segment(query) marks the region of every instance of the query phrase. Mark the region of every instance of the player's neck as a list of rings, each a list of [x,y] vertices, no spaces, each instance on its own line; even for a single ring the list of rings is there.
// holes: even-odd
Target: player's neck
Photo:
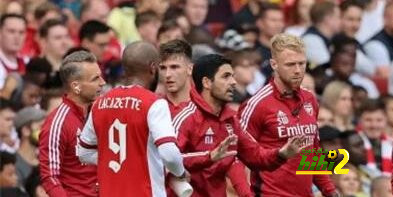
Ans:
[[[277,77],[274,77],[273,83],[275,84],[277,88],[280,93],[281,94],[285,94],[293,91],[294,90],[290,87],[289,87],[280,80],[279,77],[275,76]]]
[[[212,111],[215,115],[219,116],[219,114],[220,114],[224,104],[220,101],[219,100],[214,98],[209,91],[202,91],[201,95],[206,102],[212,109],[214,111]]]
[[[149,89],[149,85],[146,83],[147,82],[139,78],[133,77],[129,78],[128,78],[125,83],[125,85],[129,86],[130,85],[138,85],[143,87],[147,89]]]
[[[92,104],[87,102],[86,102],[78,95],[72,94],[74,93],[69,93],[68,95],[67,93],[67,98],[72,101],[74,102],[74,104],[81,108],[83,111],[84,116],[86,116],[88,111],[88,107]]]
[[[190,91],[191,87],[189,83],[187,83],[182,89],[177,92],[167,92],[167,98],[175,105],[177,105],[183,102],[190,100]]]

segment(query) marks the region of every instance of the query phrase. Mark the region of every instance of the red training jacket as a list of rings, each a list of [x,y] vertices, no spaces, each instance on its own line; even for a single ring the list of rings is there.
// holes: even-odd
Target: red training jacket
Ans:
[[[270,170],[274,170],[286,161],[278,156],[278,148],[273,150],[267,150],[260,148],[250,135],[240,129],[240,125],[235,112],[227,106],[224,107],[219,116],[214,115],[211,108],[195,90],[192,90],[191,97],[192,102],[180,112],[176,116],[173,121],[178,140],[178,145],[183,154],[185,168],[191,173],[191,184],[194,188],[194,192],[192,196],[197,197],[222,196],[226,196],[226,184],[225,177],[228,176],[237,179],[234,182],[234,186],[237,191],[242,191],[239,196],[251,196],[252,194],[249,189],[246,180],[246,176],[244,171],[244,167],[237,162],[235,157],[228,157],[216,162],[211,161],[209,153],[213,149],[231,133],[238,135],[238,144],[230,147],[231,150],[237,150],[239,159],[251,168]]]
[[[64,96],[63,101],[58,108],[54,109],[46,119],[39,137],[39,149],[40,171],[42,184],[46,192],[52,197],[93,197],[98,196],[97,185],[96,166],[92,165],[87,165],[80,163],[79,159],[76,154],[76,148],[78,136],[83,128],[85,121],[85,117],[82,109],[75,104],[75,103]]]

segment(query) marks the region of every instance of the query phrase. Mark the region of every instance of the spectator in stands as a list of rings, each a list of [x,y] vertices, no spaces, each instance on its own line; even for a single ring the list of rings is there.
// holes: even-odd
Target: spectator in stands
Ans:
[[[255,46],[257,50],[259,50],[263,60],[262,67],[262,72],[266,78],[270,78],[272,71],[269,61],[271,58],[270,45],[270,41],[273,36],[277,34],[282,32],[284,28],[284,15],[279,5],[270,3],[263,3],[261,7],[256,23],[256,25],[259,31],[259,34],[257,42]]]
[[[117,37],[116,36],[116,32],[110,29],[110,39],[108,44],[105,50],[102,55],[101,62],[106,65],[102,66],[107,70],[103,71],[105,75],[108,80],[116,77],[117,73],[121,71],[120,65],[121,45]],[[79,23],[75,29],[80,29],[80,25],[85,23],[88,21],[95,20],[100,22],[104,24],[108,24],[107,20],[108,20],[109,13],[110,9],[106,0],[90,0],[88,1],[83,1],[81,9],[81,24]],[[126,28],[131,28],[128,24]],[[133,19],[128,19],[131,20]]]
[[[103,55],[110,41],[111,37],[110,31],[110,27],[103,23],[95,20],[91,20],[83,24],[80,30],[79,34],[79,38],[81,43],[81,47],[83,47],[87,49],[95,55],[97,59],[102,70],[105,70],[105,62],[103,62]]]
[[[18,1],[4,1],[4,4],[0,4],[0,14],[13,14],[24,15],[24,11],[22,3]]]
[[[106,23],[107,21],[110,9],[108,5],[106,0],[90,0],[82,3],[80,20],[81,18],[81,23],[84,23],[90,20],[95,20],[99,21],[103,23]]]
[[[49,197],[48,195],[43,188],[41,184],[39,172],[39,168],[38,167],[34,167],[29,177],[27,178],[25,186],[26,191],[29,195],[31,197]]]
[[[0,152],[0,191],[6,188],[13,188],[17,187],[18,183],[18,178],[16,172],[15,165],[16,159],[15,155],[7,152],[1,151]]]
[[[346,164],[346,169],[350,169],[349,170],[348,174],[333,174],[332,178],[336,186],[339,190],[343,196],[363,197],[367,196],[362,191],[360,176],[358,169],[354,165],[350,164]]]
[[[384,24],[384,17],[383,15],[385,7],[387,1],[373,0],[369,0],[365,1],[359,1],[363,4],[364,10],[363,15],[359,31],[357,32],[356,37],[359,42],[363,44],[366,42],[383,28]]]
[[[389,68],[393,63],[393,46],[392,42],[393,38],[393,3],[391,2],[386,5],[384,12],[384,28],[371,38],[365,45],[365,49],[369,57],[375,62],[378,67],[382,67],[380,70],[380,76],[387,78],[389,75]]]
[[[15,127],[18,133],[18,136],[20,140],[20,146],[16,154],[16,168],[18,176],[18,181],[20,186],[25,185],[27,179],[31,173],[33,168],[34,167],[38,166],[39,162],[37,153],[39,152],[37,147],[38,143],[38,136],[45,117],[46,117],[46,112],[40,109],[33,107],[26,107],[18,112],[15,118]]]
[[[331,40],[334,35],[340,31],[340,11],[337,5],[330,1],[321,1],[315,3],[312,7],[310,13],[311,20],[313,25],[307,30],[303,36],[304,41],[306,46],[306,52],[307,58],[311,64],[311,69],[319,65],[324,64],[328,62],[330,58],[329,48],[331,43]]]
[[[325,150],[337,150],[342,147],[340,139],[340,131],[336,128],[335,127],[326,125],[327,126],[320,127],[319,130],[320,146]]]
[[[287,20],[288,26],[285,31],[285,33],[291,34],[299,37],[302,36],[309,27],[311,25],[310,12],[311,8],[315,2],[315,0],[296,0],[294,4],[288,11],[286,14],[287,16]]]
[[[344,82],[338,81],[331,81],[326,87],[323,93],[321,98],[321,102],[329,108],[333,112],[334,122],[334,126],[342,132],[346,130],[354,129],[354,125],[352,123],[353,114],[352,97],[352,90],[350,85]]]
[[[199,26],[203,25],[207,16],[208,10],[208,0],[185,0],[184,8],[185,14],[191,25],[192,26],[201,27]]]
[[[360,109],[360,118],[358,123],[361,127],[360,134],[364,143],[366,149],[367,159],[367,166],[373,169],[378,170],[384,175],[390,175],[392,171],[390,171],[392,163],[391,164],[392,148],[392,140],[388,137],[386,133],[387,127],[387,119],[383,103],[379,100],[366,100],[362,105]]]
[[[26,78],[23,82],[20,92],[14,91],[11,97],[11,100],[12,106],[15,110],[19,110],[25,107],[31,106],[36,107],[38,107],[42,97],[42,89],[38,83],[32,80],[27,80]]]
[[[167,10],[170,4],[171,3],[167,0],[139,0],[141,1],[137,1],[136,4],[137,12],[140,13],[144,12],[149,11],[149,10],[154,12],[161,18]]]
[[[73,45],[68,29],[62,21],[54,19],[50,19],[45,22],[39,29],[40,43],[42,50],[42,60],[47,62],[51,66],[50,81],[57,84],[60,84],[58,72],[60,68],[62,59],[66,53]]]
[[[27,27],[26,36],[23,46],[20,53],[29,57],[34,57],[40,55],[41,51],[39,44],[37,33],[39,29],[46,21],[50,19],[54,19],[61,20],[62,16],[60,10],[54,3],[47,1],[40,2],[38,1],[30,2],[30,6],[32,10],[32,17],[29,17],[29,13],[25,13],[27,14],[26,18],[28,19]]]
[[[301,86],[303,88],[308,90],[314,94],[316,97],[315,86],[315,81],[313,76],[309,73],[305,73]]]
[[[146,12],[139,13],[136,15],[135,24],[142,39],[144,41],[151,42],[149,43],[156,44],[157,42],[157,37],[158,31],[161,25],[161,21],[159,17],[155,12],[151,11],[144,11]]]
[[[61,103],[62,101],[63,89],[50,89],[47,91],[45,91],[45,93],[43,96],[41,104],[42,109],[44,109],[48,115],[54,109],[58,107]]]
[[[20,15],[10,14],[6,14],[0,17],[0,23],[0,82],[0,89],[3,88],[4,83],[7,75],[12,72],[17,72],[21,74],[25,74],[25,60],[20,56],[18,54],[22,48],[25,37],[26,31],[26,21],[24,17]]]
[[[5,151],[13,153],[15,153],[19,146],[19,142],[18,140],[16,131],[14,129],[13,121],[15,117],[15,113],[11,106],[11,104],[8,100],[0,99],[0,147],[0,151]]]
[[[346,149],[350,155],[349,162],[357,167],[360,167],[360,165],[365,165],[367,164],[366,157],[366,149],[365,149],[363,141],[361,137],[358,133],[353,130],[347,130],[341,134],[341,143],[344,149]]]
[[[165,24],[165,21],[174,20],[180,26],[182,30],[184,35],[187,35],[190,31],[191,27],[190,23],[185,14],[183,9],[178,7],[169,7],[167,11],[165,12],[163,20]]]
[[[388,197],[392,196],[392,190],[390,182],[391,178],[387,176],[381,176],[372,180],[371,189],[371,197]]]
[[[225,55],[231,60],[234,73],[234,77],[237,83],[236,84],[232,104],[233,108],[236,112],[241,103],[251,97],[251,94],[247,92],[247,86],[254,81],[254,72],[258,72],[259,65],[255,64],[249,57],[252,52],[251,50],[244,49],[238,51],[230,52]]]
[[[340,3],[340,8],[342,16],[342,30],[341,34],[351,38],[355,39],[357,43],[356,60],[356,71],[367,76],[374,76],[376,70],[376,66],[374,62],[366,55],[362,44],[356,40],[356,34],[359,30],[362,18],[363,12],[363,6],[359,1],[355,0],[347,0]]]
[[[184,35],[182,30],[180,26],[174,21],[172,20],[168,20],[170,21],[165,21],[158,30],[157,37],[158,44],[162,44],[167,42],[171,40],[180,39],[184,39]]]
[[[360,177],[363,191],[368,194],[370,193],[371,179],[377,176],[380,174],[379,170],[376,170],[368,167],[367,165],[366,150],[363,141],[362,136],[357,132],[353,130],[349,130],[342,133],[341,134],[341,143],[343,147],[343,148],[347,150],[350,156],[349,159],[349,164],[353,165],[357,168],[360,173]]]
[[[241,29],[248,26],[253,25],[255,24],[259,14],[260,10],[260,0],[250,0],[236,13],[235,13],[233,17],[227,26],[227,29]]]
[[[326,106],[322,104],[319,108],[318,119],[318,127],[329,126],[333,126],[334,124],[333,112],[327,107]]]
[[[358,117],[359,119],[359,110],[361,105],[364,101],[368,99],[368,93],[366,89],[360,86],[352,85],[353,105],[354,114],[355,120],[354,120],[356,124]]]
[[[17,176],[15,168],[16,156],[8,152],[0,151],[0,159],[1,157],[0,164],[0,188],[12,187],[16,187],[17,185]]]
[[[330,62],[331,63],[319,66],[312,71],[313,73],[319,80],[317,86],[319,90],[323,89],[329,81],[338,80],[350,83],[354,85],[360,86],[366,89],[369,97],[372,98],[379,98],[379,92],[376,86],[373,81],[366,77],[356,72],[355,71],[355,65],[357,54],[357,41],[353,38],[349,37],[345,35],[341,35],[335,37],[332,42],[332,50]]]
[[[388,124],[386,133],[391,137],[393,137],[393,96],[391,95],[387,95],[383,100],[384,102],[385,110],[387,117],[387,124]]]

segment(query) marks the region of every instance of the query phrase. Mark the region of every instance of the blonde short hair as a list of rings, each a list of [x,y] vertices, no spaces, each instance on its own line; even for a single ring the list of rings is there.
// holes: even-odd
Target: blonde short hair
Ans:
[[[279,53],[287,49],[297,52],[301,53],[305,53],[305,45],[302,39],[298,37],[291,35],[283,33],[282,33],[275,35],[271,40],[270,42],[271,46],[271,52],[273,57],[276,57],[278,53]]]
[[[351,90],[352,87],[348,84],[344,82],[335,80],[337,81],[333,81],[326,85],[321,98],[321,103],[322,103],[335,113],[334,110],[336,105],[343,90],[347,89]]]

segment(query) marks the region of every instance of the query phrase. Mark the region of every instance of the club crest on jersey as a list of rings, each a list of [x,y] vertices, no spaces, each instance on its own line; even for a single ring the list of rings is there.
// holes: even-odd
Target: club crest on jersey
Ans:
[[[225,126],[229,135],[230,135],[234,134],[234,130],[232,126],[232,124],[228,123],[226,123]],[[231,145],[236,145],[236,142],[232,142]]]
[[[205,134],[205,138],[204,140],[205,144],[213,144],[213,137],[214,133],[212,129],[210,128],[212,127],[209,127]]]
[[[231,124],[230,123],[226,123],[225,126],[227,131],[229,135],[233,134],[234,130]]]
[[[312,116],[313,114],[313,108],[311,104],[312,103],[306,102],[303,106],[308,115]]]
[[[277,114],[277,120],[279,125],[284,125],[289,123],[289,122],[288,118],[286,114],[280,110],[279,110]]]

